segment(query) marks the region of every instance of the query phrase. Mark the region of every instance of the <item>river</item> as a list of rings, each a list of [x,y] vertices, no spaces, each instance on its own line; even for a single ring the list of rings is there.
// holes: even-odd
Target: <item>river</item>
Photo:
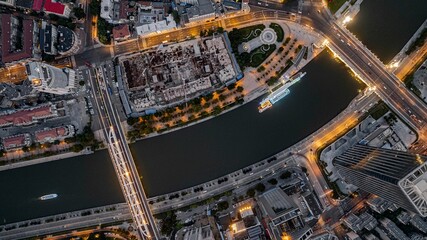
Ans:
[[[362,42],[386,64],[390,62],[396,54],[398,54],[403,47],[427,18],[427,0],[363,0],[360,11],[348,25],[348,29],[354,33]]]
[[[258,101],[254,101],[232,111],[203,123],[164,135],[137,142],[131,146],[138,166],[143,176],[143,181],[148,195],[152,196],[188,187],[223,175],[263,159],[292,145],[322,126],[343,110],[357,94],[358,90],[363,88],[363,84],[351,77],[344,65],[334,59],[325,51],[302,69],[308,73],[300,82],[292,86],[290,94],[271,108],[261,114],[257,111]],[[106,150],[87,155],[0,172],[0,187],[2,194],[0,201],[0,222],[7,223],[86,208],[116,203],[125,201]],[[41,201],[37,198],[48,193],[56,193],[60,196],[53,200]]]
[[[153,196],[181,189],[213,179],[259,161],[293,145],[325,124],[345,108],[358,93],[358,89],[363,89],[363,84],[353,79],[344,65],[332,58],[325,50],[301,70],[308,73],[302,80],[290,88],[291,93],[268,110],[260,114],[257,109],[259,100],[247,104],[237,109],[208,121],[165,135],[140,141],[132,146],[136,162],[144,179],[143,180],[148,195]]]

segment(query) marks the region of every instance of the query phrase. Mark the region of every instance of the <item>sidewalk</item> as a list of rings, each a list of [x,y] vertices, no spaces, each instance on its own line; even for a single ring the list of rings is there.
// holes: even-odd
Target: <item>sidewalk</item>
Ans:
[[[73,152],[69,152],[61,154],[51,156],[47,157],[41,157],[36,159],[18,162],[10,164],[4,166],[0,166],[0,171],[2,171],[23,167],[53,161],[74,157],[82,155],[92,154],[94,152],[86,149],[82,151],[77,153]]]

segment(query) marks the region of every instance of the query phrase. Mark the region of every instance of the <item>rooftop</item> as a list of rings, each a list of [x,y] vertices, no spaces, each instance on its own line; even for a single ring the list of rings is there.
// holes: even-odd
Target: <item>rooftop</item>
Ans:
[[[1,57],[1,62],[5,63],[17,61],[23,59],[32,57],[33,41],[33,21],[26,19],[22,20],[23,27],[22,32],[17,33],[21,36],[16,36],[21,39],[22,45],[22,49],[12,52],[11,47],[12,44],[11,39],[12,34],[11,32],[12,24],[11,20],[13,16],[10,14],[1,14],[1,30],[2,34]]]
[[[292,200],[284,191],[279,188],[275,188],[273,189],[268,191],[263,194],[260,198],[260,200],[268,216],[273,219],[286,213],[291,210],[295,209],[296,207],[295,203]]]
[[[61,3],[54,0],[44,0],[44,9],[45,11],[57,14],[63,15],[65,12],[65,5]]]
[[[68,135],[68,129],[64,127],[60,126],[62,127],[59,127],[48,129],[43,130],[35,132],[35,135],[36,141],[41,142],[52,140],[56,140],[57,139]]]
[[[427,217],[427,161],[406,176],[400,181],[399,180],[399,185],[405,194],[411,201],[411,202],[416,208],[423,217]],[[421,157],[422,156],[416,155],[417,159],[419,157],[421,162]]]
[[[3,147],[7,150],[9,150],[15,148],[21,147],[25,145],[26,145],[26,135],[22,134],[18,135],[12,136],[10,136],[2,139]]]
[[[55,110],[52,106],[48,105],[43,105],[45,106],[40,106],[35,108],[19,110],[11,113],[9,112],[5,112],[0,115],[0,127],[3,127],[13,125],[17,126],[22,125],[27,125],[32,124],[35,120],[40,119],[42,119],[52,117],[57,115]]]
[[[58,35],[58,43],[57,47],[59,52],[66,52],[72,48],[75,42],[75,39],[74,34],[72,30],[66,27],[60,25],[57,27]]]
[[[19,7],[30,9],[33,7],[33,0],[16,0],[15,4],[18,8]]]
[[[44,0],[34,0],[32,7],[33,10],[36,11],[41,11],[42,9],[43,4]]]
[[[114,39],[118,39],[125,38],[130,36],[129,26],[125,24],[121,25],[119,25],[114,27],[113,30],[113,35]]]

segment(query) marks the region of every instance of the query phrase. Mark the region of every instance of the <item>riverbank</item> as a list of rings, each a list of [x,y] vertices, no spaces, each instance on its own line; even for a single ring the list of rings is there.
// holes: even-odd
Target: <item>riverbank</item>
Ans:
[[[265,94],[271,89],[268,85],[268,80],[274,77],[278,78],[282,75],[289,76],[296,74],[302,68],[318,55],[325,48],[315,48],[314,45],[319,45],[323,40],[320,36],[311,29],[292,22],[279,20],[275,21],[266,21],[262,23],[266,26],[275,23],[279,24],[285,32],[284,39],[287,38],[294,40],[287,46],[288,50],[286,52],[284,41],[276,43],[276,50],[259,66],[263,66],[265,70],[259,71],[259,67],[247,67],[244,71],[244,78],[238,82],[243,88],[243,103],[231,102],[236,105],[229,108],[223,106],[224,110],[217,114],[212,114],[209,116],[190,121],[189,123],[175,127],[171,127],[166,130],[162,130],[148,134],[144,137],[135,139],[132,143],[170,133],[208,121],[238,108],[260,97]],[[290,52],[289,56],[291,60],[297,58],[298,51],[291,46],[307,46],[307,52],[303,59],[302,55],[296,64],[292,64],[286,71],[283,71],[284,57]],[[260,23],[250,23],[239,26],[242,28],[255,25]],[[123,122],[126,132],[132,129]],[[280,76],[276,74],[281,72]],[[226,29],[230,31],[231,29]]]
[[[77,152],[69,152],[50,156],[46,157],[42,157],[30,160],[15,162],[11,164],[0,166],[0,171],[10,170],[13,169],[37,164],[49,162],[63,159],[68,158],[91,154],[95,152],[90,150],[86,149],[85,150],[75,153]]]

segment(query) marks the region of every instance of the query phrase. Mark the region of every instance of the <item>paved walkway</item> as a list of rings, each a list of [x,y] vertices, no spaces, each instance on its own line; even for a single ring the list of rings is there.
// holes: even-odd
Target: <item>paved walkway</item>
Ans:
[[[94,152],[90,150],[84,150],[82,151],[77,153],[73,152],[69,152],[61,154],[51,156],[47,157],[42,157],[32,160],[23,161],[6,165],[4,166],[0,166],[0,171],[10,170],[11,169],[28,166],[52,161],[60,160],[62,159],[74,157],[82,155],[91,154]]]

